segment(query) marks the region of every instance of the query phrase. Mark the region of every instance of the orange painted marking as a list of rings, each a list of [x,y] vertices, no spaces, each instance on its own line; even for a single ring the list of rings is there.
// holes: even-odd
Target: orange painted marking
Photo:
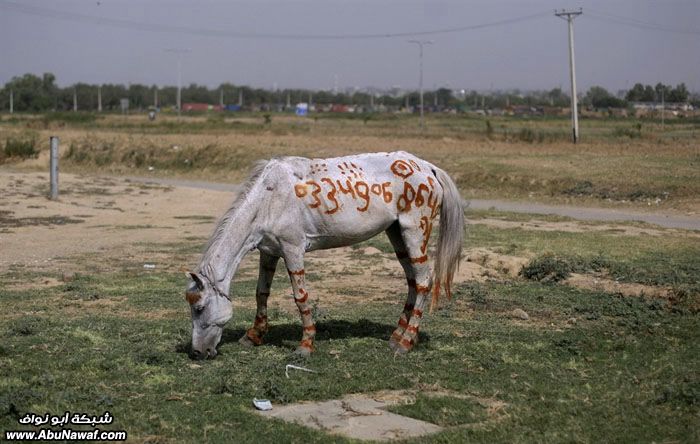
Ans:
[[[412,312],[412,316],[416,316],[417,317],[422,318],[423,312],[422,310],[418,309],[414,309]]]
[[[389,203],[392,201],[393,195],[391,191],[386,189],[391,187],[391,182],[385,182],[383,183],[382,184],[382,188],[383,196],[385,203]]]
[[[395,175],[405,179],[412,175],[414,172],[412,167],[408,163],[403,160],[397,160],[392,163],[390,169]]]
[[[421,170],[420,166],[413,160],[411,160],[413,159],[409,160],[410,166],[411,164],[414,168],[420,172]]]
[[[340,206],[339,202],[335,199],[336,192],[336,188],[332,180],[325,177],[321,179],[321,182],[326,183],[331,186],[331,190],[326,194],[327,199],[335,204],[334,208],[326,210],[325,213],[328,214],[333,214],[339,210]]]
[[[314,350],[313,343],[313,339],[305,339],[300,342],[300,347],[308,348],[308,349],[312,351]]]
[[[365,201],[365,207],[357,207],[357,211],[363,212],[367,210],[369,206],[370,202],[369,187],[366,182],[362,181],[355,182],[355,190],[358,197]]]
[[[403,338],[402,340],[401,338],[400,345],[402,346],[406,349],[409,349],[413,346],[412,341],[409,340],[405,338]]]
[[[322,188],[316,181],[307,181],[306,184],[314,186],[314,190],[311,192],[311,196],[314,198],[315,202],[309,205],[310,208],[316,208],[320,206],[321,205],[321,201],[318,195],[321,192]]]
[[[298,184],[294,186],[296,196],[299,198],[305,197],[307,194],[307,188],[305,184]]]
[[[404,190],[402,195],[398,198],[397,203],[397,209],[401,212],[407,212],[411,210],[411,205],[414,200],[416,195],[415,190],[411,184],[407,182],[404,182]]]
[[[307,326],[303,327],[303,331],[311,333],[312,332],[316,332],[316,328],[315,325],[309,325],[311,326]]]
[[[305,274],[305,270],[303,269],[296,271],[288,270],[288,273],[291,275],[295,275],[300,276]]]
[[[299,289],[299,292],[301,296],[300,298],[296,298],[295,296],[295,301],[300,304],[306,302],[307,298],[308,300],[309,293],[302,289]]]
[[[382,188],[380,184],[379,184],[376,183],[371,185],[371,192],[376,195],[378,196],[382,194]]]
[[[423,216],[420,223],[420,227],[423,231],[423,236],[424,238],[421,247],[421,252],[425,254],[427,250],[427,248],[433,225],[428,216]]]
[[[306,308],[306,309],[300,311],[301,316],[304,316],[311,315],[311,310],[310,308]]]
[[[429,190],[428,186],[422,183],[418,186],[416,193],[415,201],[414,202],[416,207],[420,207],[426,202],[426,198],[423,195],[425,192],[427,197],[429,194]]]
[[[186,299],[190,305],[192,305],[198,302],[201,298],[201,293],[190,292],[186,292]]]
[[[430,289],[430,288],[426,286],[422,286],[418,285],[416,287],[416,291],[419,293],[428,293]]]
[[[394,331],[391,336],[391,338],[396,340],[398,342],[401,338],[402,337],[401,334],[395,331]]]
[[[340,192],[344,194],[350,194],[354,200],[355,196],[356,197],[355,191],[351,183],[351,182],[350,178],[345,181],[346,188],[343,187],[340,180],[336,180],[336,183]]]
[[[261,345],[263,342],[262,338],[259,335],[256,330],[252,329],[247,330],[246,335],[255,345]]]
[[[402,314],[402,316],[399,321],[398,325],[403,328],[405,329],[408,325],[408,322],[406,318]]]
[[[428,260],[428,256],[426,255],[423,256],[415,258],[410,258],[411,263],[417,264],[416,263],[421,264],[419,263],[424,263]]]
[[[418,327],[417,327],[410,325],[406,328],[406,332],[409,333],[417,334],[418,332]]]

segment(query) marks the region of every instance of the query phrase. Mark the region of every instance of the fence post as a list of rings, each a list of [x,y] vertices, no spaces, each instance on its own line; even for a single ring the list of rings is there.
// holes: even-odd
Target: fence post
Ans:
[[[59,150],[59,138],[55,136],[51,136],[50,139],[50,199],[55,201],[58,197],[58,170]]]

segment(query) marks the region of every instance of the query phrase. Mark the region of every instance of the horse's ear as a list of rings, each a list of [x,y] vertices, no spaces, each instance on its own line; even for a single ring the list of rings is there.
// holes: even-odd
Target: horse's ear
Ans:
[[[198,290],[201,291],[205,289],[204,284],[201,278],[197,274],[192,272],[188,272],[187,275],[196,285]]]

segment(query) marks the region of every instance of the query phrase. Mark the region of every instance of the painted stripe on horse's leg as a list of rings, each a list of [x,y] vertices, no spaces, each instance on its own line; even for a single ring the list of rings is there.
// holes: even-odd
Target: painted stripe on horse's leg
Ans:
[[[400,215],[401,234],[409,257],[403,260],[408,261],[415,279],[415,303],[411,310],[407,323],[396,347],[391,347],[398,353],[404,353],[413,348],[418,339],[418,334],[422,317],[432,284],[430,264],[428,258],[427,249],[423,249],[427,243],[424,231],[420,226],[421,213],[414,211]]]
[[[416,282],[412,264],[400,231],[400,227],[397,222],[388,228],[386,232],[394,249],[396,256],[405,272],[408,288],[406,301],[398,322],[398,326],[392,334],[389,341],[392,348],[396,347],[401,339],[408,324],[415,303],[416,293]]]
[[[260,258],[259,273],[256,291],[256,317],[252,328],[248,329],[245,335],[238,341],[245,345],[261,345],[263,342],[263,336],[268,332],[267,302],[277,263],[280,258],[274,257],[261,253]]]
[[[305,272],[303,268],[291,268],[291,264],[288,263],[287,265],[293,292],[294,300],[300,313],[303,329],[302,339],[297,349],[297,353],[306,356],[314,351],[314,340],[316,332],[316,328],[313,320],[312,311],[308,303],[309,292],[306,289],[305,276]]]

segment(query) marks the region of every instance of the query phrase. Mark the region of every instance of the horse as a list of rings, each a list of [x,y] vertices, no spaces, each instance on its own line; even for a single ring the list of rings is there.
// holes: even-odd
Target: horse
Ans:
[[[464,209],[457,187],[447,173],[434,165],[409,153],[408,152],[370,153],[324,159],[311,159],[300,157],[282,157],[256,163],[243,189],[218,223],[195,270],[187,273],[189,280],[185,295],[191,309],[192,327],[192,357],[196,359],[215,358],[225,323],[233,316],[229,292],[231,282],[244,256],[256,248],[260,254],[256,297],[257,309],[253,325],[238,342],[246,346],[260,346],[268,329],[267,301],[278,260],[283,257],[290,280],[294,297],[302,322],[302,339],[295,352],[306,357],[313,352],[316,329],[308,302],[309,295],[305,278],[304,254],[309,251],[347,246],[368,240],[384,230],[406,275],[408,290],[406,301],[398,323],[389,340],[390,347],[397,354],[407,353],[416,343],[423,313],[432,288],[431,311],[438,302],[441,284],[447,297],[451,297],[451,282],[461,257],[464,228]],[[428,245],[435,220],[438,215],[440,228],[432,273],[428,251]]]

